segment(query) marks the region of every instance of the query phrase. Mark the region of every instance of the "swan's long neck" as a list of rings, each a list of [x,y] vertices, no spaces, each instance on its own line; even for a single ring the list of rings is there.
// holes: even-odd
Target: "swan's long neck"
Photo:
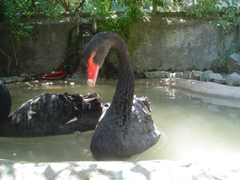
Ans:
[[[111,108],[115,109],[114,113],[117,115],[119,114],[119,118],[121,116],[122,121],[126,121],[130,118],[131,114],[131,110],[133,102],[134,88],[134,75],[131,64],[130,60],[130,56],[125,43],[118,35],[113,42],[117,42],[111,47],[116,51],[118,57],[119,63],[119,77],[117,86],[112,102]]]

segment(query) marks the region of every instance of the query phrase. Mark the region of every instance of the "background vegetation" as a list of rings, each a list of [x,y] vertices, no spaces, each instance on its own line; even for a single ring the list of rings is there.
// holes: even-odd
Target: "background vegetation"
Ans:
[[[175,0],[102,0],[0,0],[0,29],[9,29],[12,35],[12,40],[13,54],[8,54],[0,48],[0,52],[7,58],[7,76],[15,74],[16,69],[20,67],[18,56],[18,44],[19,46],[21,36],[28,36],[28,32],[33,28],[26,23],[21,23],[20,19],[23,15],[29,18],[34,14],[39,13],[45,14],[50,18],[55,18],[66,12],[90,12],[98,17],[98,31],[104,31],[106,30],[115,32],[122,36],[122,37],[127,40],[129,28],[133,22],[141,21],[151,13],[156,13],[157,11],[166,12],[171,12],[182,11],[189,15],[195,15],[199,17],[215,14],[217,18],[213,20],[212,23],[222,27],[223,31],[223,46],[227,40],[227,36],[233,31],[231,27],[234,26],[239,26],[240,22],[239,9],[239,0],[191,0],[189,1]],[[226,48],[225,53],[221,52],[215,66],[220,70],[226,71],[226,53],[239,51],[239,41],[236,40],[236,43],[231,45],[230,50]],[[12,64],[14,64],[15,69],[11,69]]]

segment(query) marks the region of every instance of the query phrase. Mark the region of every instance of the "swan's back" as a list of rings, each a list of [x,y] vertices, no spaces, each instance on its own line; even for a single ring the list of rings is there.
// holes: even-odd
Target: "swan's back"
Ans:
[[[158,142],[161,134],[160,133],[155,125],[151,115],[150,109],[150,105],[148,102],[146,97],[139,97],[141,98],[134,97],[132,109],[131,117],[128,121],[123,124],[117,123],[119,122],[114,114],[106,113],[107,117],[115,120],[109,121],[100,121],[93,135],[92,142],[90,147],[92,152],[93,157],[98,160],[120,160],[143,152],[151,147]]]
[[[66,95],[58,93],[44,93],[24,103],[12,113],[9,117],[14,125],[24,127],[23,131],[26,131],[26,128],[30,129],[38,127],[40,129],[34,129],[35,133],[40,132],[38,133],[44,132],[48,133],[50,131],[47,129],[52,129],[56,128],[57,129],[59,124],[66,124],[67,122],[75,117],[80,117],[80,112],[76,109],[74,109],[74,105],[72,101],[68,99]]]
[[[83,96],[77,93],[69,95],[67,93],[63,94],[57,93],[45,93],[35,97],[24,103],[12,113],[9,116],[6,120],[0,123],[0,135],[7,136],[43,136],[65,134],[70,134],[76,131],[81,131],[81,132],[95,129],[95,127],[102,112],[101,108],[101,100],[96,93],[89,94],[88,96]]]

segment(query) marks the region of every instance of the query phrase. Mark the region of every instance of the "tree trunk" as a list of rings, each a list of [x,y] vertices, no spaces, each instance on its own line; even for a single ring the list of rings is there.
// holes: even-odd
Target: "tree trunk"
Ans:
[[[0,52],[6,57],[8,61],[7,65],[6,69],[7,67],[7,76],[9,76],[11,71],[11,62],[12,60],[10,56],[5,53],[1,48],[0,51]]]
[[[79,0],[78,4],[79,2],[79,6],[77,8],[76,6],[75,12],[79,12],[81,7],[84,5],[85,1],[86,0],[82,0],[81,3]]]
[[[153,0],[153,13],[156,14],[158,5],[157,4],[155,1],[156,0]]]
[[[109,4],[109,9],[107,10],[111,11],[112,9],[112,1],[110,1]]]

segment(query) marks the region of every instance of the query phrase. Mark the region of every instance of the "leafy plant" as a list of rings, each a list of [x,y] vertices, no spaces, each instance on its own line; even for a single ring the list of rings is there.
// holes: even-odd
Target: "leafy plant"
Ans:
[[[214,71],[219,72],[227,73],[228,71],[227,65],[228,59],[231,54],[235,53],[239,44],[240,43],[235,42],[230,45],[230,48],[224,47],[222,52],[219,52],[218,54],[218,58],[213,61],[212,66],[213,67],[211,67]]]
[[[220,0],[198,0],[198,3],[191,6],[187,9],[186,13],[187,15],[191,15],[195,14],[198,17],[206,16],[213,15],[211,14],[218,16],[213,20],[212,24],[214,24],[222,28],[222,32],[223,44],[224,46],[227,41],[227,37],[234,31],[232,27],[232,26],[237,27],[240,23],[240,8],[239,10],[237,1],[232,0],[232,4],[230,4],[230,1],[226,0],[218,1]],[[222,5],[224,4],[222,3],[226,3],[227,7]]]
[[[7,59],[7,67],[3,67],[2,71],[6,69],[6,76],[13,75],[21,65],[20,61],[18,57],[18,47],[20,43],[20,40],[22,36],[29,36],[29,32],[33,27],[31,26],[27,23],[21,23],[20,20],[23,16],[27,17],[28,19],[35,13],[40,13],[40,12],[45,14],[49,17],[55,17],[59,15],[60,13],[58,10],[59,6],[52,6],[54,5],[50,2],[46,0],[0,0],[0,6],[1,10],[0,19],[0,30],[9,30],[11,36],[13,55],[4,51],[4,50],[0,48],[0,53],[2,53]],[[12,71],[11,68],[15,68]]]
[[[233,53],[238,51],[240,42],[239,39],[236,39],[236,42],[231,45],[231,48],[228,48],[225,46],[229,35],[231,35],[234,31],[233,27],[236,27],[236,29],[239,29],[240,19],[240,9],[239,9],[237,1],[233,0],[231,4],[230,5],[230,1],[226,0],[218,1],[220,0],[198,0],[198,3],[191,6],[187,9],[186,13],[187,15],[191,15],[195,14],[198,17],[213,15],[216,15],[216,17],[212,22],[212,24],[216,25],[222,28],[223,47],[223,51],[218,54],[219,58],[214,61],[212,65],[215,71],[227,72],[227,64],[228,56],[232,54]],[[223,3],[225,3],[225,6],[223,6]]]
[[[110,1],[103,1],[105,2],[100,1],[98,8],[98,11],[93,13],[94,14],[95,14],[98,19],[98,24],[97,30],[100,31],[111,31],[116,33],[123,37],[126,41],[127,40],[129,27],[132,23],[137,22],[143,19],[143,17],[147,15],[147,12],[142,11],[141,1],[135,0],[134,1],[128,2],[125,3],[126,7],[125,11],[120,13],[117,13],[109,8],[110,4]]]

